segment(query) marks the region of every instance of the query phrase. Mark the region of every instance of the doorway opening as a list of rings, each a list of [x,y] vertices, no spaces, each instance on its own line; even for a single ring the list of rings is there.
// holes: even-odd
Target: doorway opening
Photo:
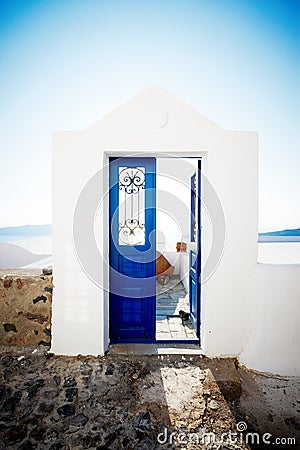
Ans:
[[[109,275],[110,289],[109,299],[110,339],[111,343],[185,343],[200,344],[200,241],[201,237],[200,212],[200,181],[201,159],[194,157],[186,158],[171,156],[148,157],[139,155],[128,157],[110,157],[109,181],[110,185],[109,196],[110,237],[109,250],[110,271]]]
[[[163,158],[157,158],[156,193],[156,324],[156,341],[160,343],[184,342],[199,343],[200,323],[200,287],[199,283],[200,267],[200,180],[201,160],[197,158]]]

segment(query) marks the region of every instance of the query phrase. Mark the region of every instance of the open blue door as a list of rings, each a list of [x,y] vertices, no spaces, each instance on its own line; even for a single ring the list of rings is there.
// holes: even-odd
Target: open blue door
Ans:
[[[155,338],[156,267],[156,214],[155,210],[156,204],[156,162],[155,158],[145,158],[128,157],[124,158],[110,158],[109,182],[110,186],[110,321],[110,342],[153,342]]]
[[[191,248],[189,258],[189,292],[190,314],[190,318],[198,338],[200,338],[200,291],[201,283],[200,285],[201,262],[201,220],[200,209],[201,205],[200,200],[201,176],[201,162],[199,159],[198,164],[198,170],[191,178],[190,184],[191,190],[191,223],[190,232]]]

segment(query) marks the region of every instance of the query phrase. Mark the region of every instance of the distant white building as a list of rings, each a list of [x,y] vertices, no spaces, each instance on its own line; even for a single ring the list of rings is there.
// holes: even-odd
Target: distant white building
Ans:
[[[175,268],[175,272],[189,291],[189,312],[198,337],[193,341],[209,357],[235,356],[249,368],[292,375],[299,371],[297,314],[298,310],[300,266],[277,266],[257,264],[258,158],[258,136],[256,132],[224,130],[183,102],[159,87],[152,87],[83,131],[55,131],[53,141],[53,247],[54,281],[52,338],[52,352],[59,354],[104,354],[112,342],[155,343],[157,321],[155,315],[155,250],[162,252]],[[187,252],[176,253],[175,240],[187,243]]]

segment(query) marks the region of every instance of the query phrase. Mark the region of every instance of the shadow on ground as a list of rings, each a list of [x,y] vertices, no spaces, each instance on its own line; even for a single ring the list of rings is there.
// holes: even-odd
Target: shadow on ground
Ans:
[[[212,359],[209,364],[215,379],[237,422],[245,424],[246,428],[243,433],[245,438],[249,435],[247,441],[252,450],[260,449],[265,450],[269,448],[284,449],[300,449],[300,402],[299,393],[300,377],[287,377],[252,371],[238,365],[236,361],[225,359]]]

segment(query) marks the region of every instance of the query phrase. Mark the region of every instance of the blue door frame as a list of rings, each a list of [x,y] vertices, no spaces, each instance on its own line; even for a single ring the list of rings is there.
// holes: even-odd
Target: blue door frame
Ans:
[[[201,272],[201,160],[198,160],[198,165],[197,172],[191,178],[191,219],[190,238],[192,242],[195,242],[195,250],[190,250],[189,261],[189,293],[190,313],[190,317],[195,330],[200,342],[200,328],[201,286],[200,280]]]
[[[155,342],[156,275],[156,158],[140,157],[127,157],[125,158],[110,158],[109,182],[110,188],[109,204],[110,224],[110,343],[124,342],[149,343]]]
[[[110,322],[110,343],[152,343],[156,342],[155,334],[156,330],[156,191],[156,159],[148,157],[127,157],[117,158],[109,158],[109,209],[110,229],[109,250],[110,272],[109,276],[110,290],[109,296],[110,300],[109,316]],[[130,169],[129,179],[133,169],[144,168],[145,180],[143,189],[145,193],[144,202],[145,215],[144,219],[144,241],[133,245],[124,245],[119,239],[120,227],[120,193],[121,189],[119,177],[121,172],[124,168]],[[201,205],[200,200],[201,178],[201,160],[198,160],[198,171],[196,193],[194,197],[191,190],[191,225],[194,220],[198,229],[195,238],[195,251],[190,251],[189,286],[190,316],[198,338],[197,340],[176,340],[156,341],[160,343],[200,343],[200,300],[201,246]],[[133,220],[129,225],[129,233],[133,231]],[[193,231],[191,226],[191,241]],[[195,210],[196,216],[192,217]]]

